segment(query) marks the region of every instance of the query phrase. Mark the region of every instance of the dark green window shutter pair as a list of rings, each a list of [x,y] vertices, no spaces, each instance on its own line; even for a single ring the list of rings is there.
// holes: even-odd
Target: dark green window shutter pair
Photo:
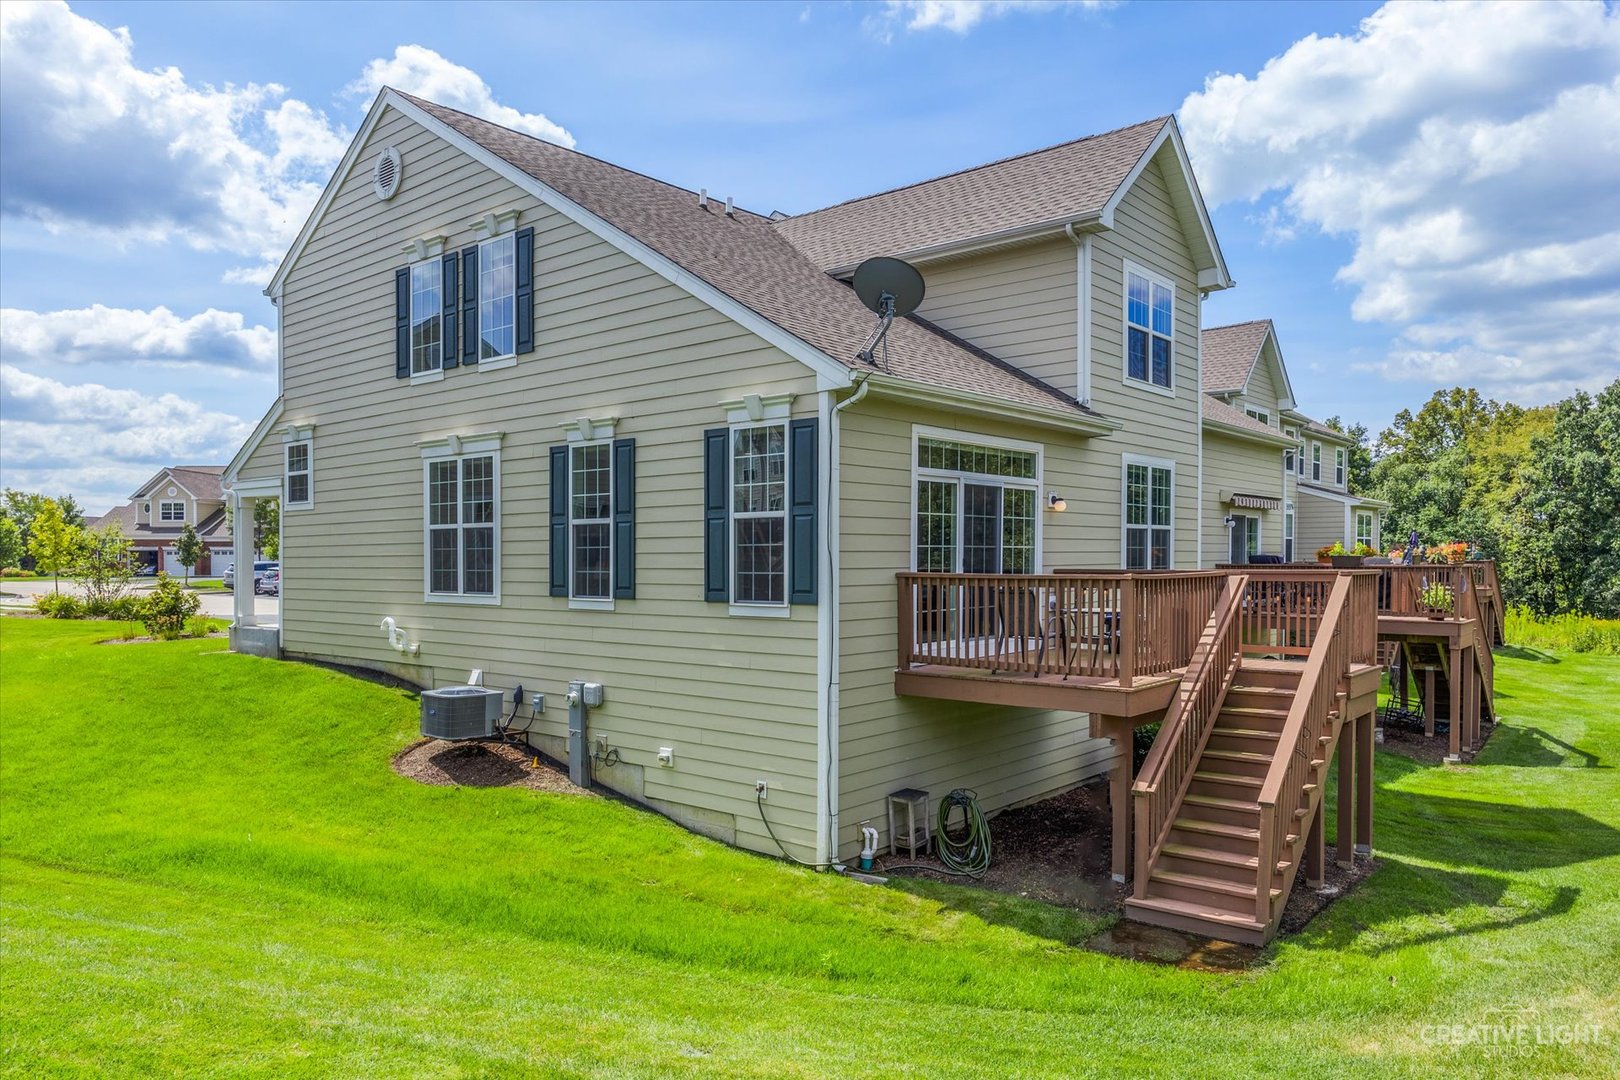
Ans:
[[[635,597],[635,486],[635,439],[618,439],[612,443],[612,478],[613,594],[615,598],[631,599]],[[569,596],[569,566],[570,556],[569,521],[570,446],[562,445],[550,449],[550,596]]]
[[[818,602],[818,419],[808,418],[788,423],[789,469],[787,534],[789,563],[786,575],[790,602],[794,604],[814,604]],[[731,447],[730,428],[714,428],[704,433],[704,597],[709,602],[729,602],[731,596],[729,572],[730,530],[729,456]]]
[[[478,245],[473,245],[442,257],[443,276],[441,289],[443,342],[442,348],[443,366],[447,370],[462,364],[477,364],[479,356],[478,301]],[[517,231],[514,242],[515,274],[514,352],[519,355],[534,351],[534,228]],[[410,267],[395,271],[396,331],[396,378],[408,378],[410,374],[411,325],[410,312]]]

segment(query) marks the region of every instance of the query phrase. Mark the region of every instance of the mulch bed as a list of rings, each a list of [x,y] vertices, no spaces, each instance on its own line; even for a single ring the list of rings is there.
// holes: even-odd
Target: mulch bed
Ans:
[[[589,795],[593,793],[572,785],[565,772],[548,761],[518,746],[493,740],[450,742],[423,738],[395,754],[391,764],[396,773],[421,783],[437,786],[494,787],[511,786],[562,794]]]
[[[1385,724],[1382,729],[1384,733],[1382,748],[1422,764],[1431,765],[1441,765],[1449,753],[1449,734],[1442,725],[1433,737],[1425,736],[1422,731],[1393,724]],[[1481,725],[1481,751],[1487,744],[1497,725],[1485,720]],[[1471,762],[1478,752],[1463,748],[1461,755],[1463,764]]]

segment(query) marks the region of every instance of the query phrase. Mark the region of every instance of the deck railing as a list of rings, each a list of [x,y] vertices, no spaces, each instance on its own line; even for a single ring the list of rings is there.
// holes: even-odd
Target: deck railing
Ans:
[[[1004,574],[898,573],[897,663],[901,669],[920,664],[1008,673],[1107,679],[1129,688],[1137,678],[1168,673],[1187,665],[1226,575],[1218,572],[1150,573],[1107,571],[1061,571],[1042,575]]]
[[[1264,779],[1259,795],[1259,843],[1256,873],[1256,920],[1268,925],[1272,917],[1271,884],[1292,835],[1301,835],[1306,823],[1298,818],[1318,756],[1324,752],[1322,739],[1329,731],[1333,711],[1343,708],[1342,689],[1350,664],[1350,637],[1347,624],[1350,612],[1351,576],[1344,575],[1333,582],[1313,644],[1307,656],[1296,693],[1280,736],[1278,750]]]
[[[1150,869],[1164,846],[1175,816],[1242,659],[1241,636],[1243,599],[1251,584],[1244,574],[1229,575],[1202,633],[1193,655],[1132,790],[1135,812],[1134,877],[1136,897],[1145,898]]]

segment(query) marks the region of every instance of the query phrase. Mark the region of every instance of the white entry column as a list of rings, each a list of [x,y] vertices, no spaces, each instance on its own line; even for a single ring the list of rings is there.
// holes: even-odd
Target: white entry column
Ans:
[[[231,491],[234,567],[233,600],[234,626],[249,627],[256,625],[254,582],[253,518],[255,498],[241,495]]]

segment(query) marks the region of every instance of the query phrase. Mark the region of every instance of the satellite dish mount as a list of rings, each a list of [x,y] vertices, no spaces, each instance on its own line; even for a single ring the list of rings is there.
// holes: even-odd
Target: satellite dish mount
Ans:
[[[852,284],[861,302],[878,316],[877,325],[856,357],[867,364],[875,364],[875,350],[881,342],[884,347],[884,371],[888,369],[886,336],[893,320],[910,314],[918,308],[925,294],[925,285],[921,274],[911,265],[901,260],[887,257],[873,257],[862,262],[855,272]]]

